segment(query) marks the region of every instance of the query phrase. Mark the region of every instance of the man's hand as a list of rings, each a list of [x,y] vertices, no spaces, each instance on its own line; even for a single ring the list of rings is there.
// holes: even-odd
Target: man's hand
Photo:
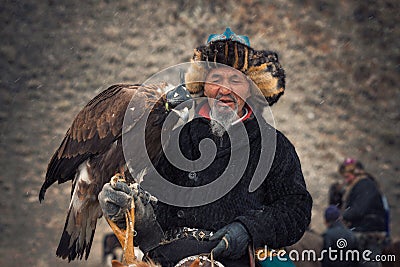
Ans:
[[[118,181],[119,182],[105,184],[98,197],[104,216],[106,216],[117,224],[121,228],[126,228],[125,217],[125,211],[130,209],[132,201],[133,199],[135,206],[135,223],[134,227],[137,234],[135,237],[135,244],[137,243],[143,252],[147,252],[157,246],[164,237],[163,231],[162,230],[156,219],[153,208],[150,202],[156,202],[156,199],[147,192],[140,188],[140,186],[136,184],[131,188],[126,183]]]
[[[125,183],[119,181],[115,183],[109,183],[105,184],[103,188],[98,197],[104,215],[110,219],[115,222],[125,222],[124,217],[125,211],[130,209],[132,200],[133,198],[135,205],[135,216],[136,220],[144,220],[152,218],[154,216],[154,212],[152,206],[147,204],[151,202],[156,202],[157,199],[144,190],[137,184],[134,184],[131,188]]]
[[[103,187],[102,191],[99,193],[98,198],[101,208],[103,212],[104,216],[117,223],[118,226],[124,228],[125,220],[125,211],[130,209],[131,205],[132,198],[131,194],[131,190],[126,183],[121,182],[117,182],[111,186],[111,183],[106,183]]]
[[[237,259],[243,256],[246,252],[247,247],[250,241],[250,237],[246,229],[241,223],[237,222],[230,223],[232,224],[227,225],[216,232],[210,239],[210,241],[215,240],[221,239],[217,246],[212,250],[213,255],[217,258],[222,257],[233,259]]]

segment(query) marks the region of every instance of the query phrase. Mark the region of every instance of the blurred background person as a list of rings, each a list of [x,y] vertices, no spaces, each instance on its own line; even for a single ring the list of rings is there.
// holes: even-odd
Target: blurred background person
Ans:
[[[353,232],[348,229],[341,221],[340,216],[340,211],[338,207],[334,205],[330,205],[325,211],[324,216],[327,229],[323,234],[323,250],[326,251],[323,255],[322,263],[322,267],[354,267],[359,266],[357,258],[352,258],[353,253],[346,253],[347,251],[352,250],[358,250],[357,240]],[[330,253],[326,253],[332,250],[336,250],[337,252],[331,254],[338,258],[329,257]],[[342,258],[339,257],[343,254]]]
[[[352,158],[347,158],[339,165],[339,172],[345,180],[345,192],[343,196],[343,212],[342,217],[346,224],[356,235],[361,251],[370,250],[372,253],[369,258],[374,259],[376,255],[380,255],[385,244],[389,236],[389,211],[386,199],[381,192],[378,184],[375,178],[366,172],[361,162]],[[380,266],[380,262],[366,261],[362,266]]]

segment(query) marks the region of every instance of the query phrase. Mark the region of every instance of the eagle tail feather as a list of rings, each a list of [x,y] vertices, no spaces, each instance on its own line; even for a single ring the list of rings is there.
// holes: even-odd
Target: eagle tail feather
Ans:
[[[89,255],[96,227],[97,220],[102,214],[101,209],[96,196],[97,194],[97,187],[91,174],[90,166],[87,162],[83,162],[80,166],[74,182],[73,191],[69,209],[64,228],[56,254],[58,256],[64,259],[68,257],[69,262],[77,258],[81,260],[85,253],[85,259],[87,259]]]
[[[56,255],[64,259],[68,258],[68,262],[77,259],[82,260],[84,254],[87,261],[90,251],[92,245],[95,232],[96,225],[97,219],[95,219],[96,222],[90,224],[90,220],[86,220],[87,216],[83,214],[77,215],[83,219],[81,225],[76,223],[76,218],[73,218],[73,211],[71,208],[68,213],[64,228],[58,247],[56,251]]]

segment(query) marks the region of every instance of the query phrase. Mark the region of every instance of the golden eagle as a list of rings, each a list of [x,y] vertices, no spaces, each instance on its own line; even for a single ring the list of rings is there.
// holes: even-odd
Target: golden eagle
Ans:
[[[116,173],[126,171],[127,163],[124,157],[122,142],[123,133],[137,129],[145,129],[145,132],[138,131],[134,134],[145,134],[145,146],[138,145],[134,135],[129,141],[129,145],[135,149],[134,158],[130,158],[129,162],[134,165],[135,175],[144,170],[149,161],[144,158],[147,154],[153,164],[157,161],[162,152],[161,138],[160,136],[163,129],[163,123],[170,112],[173,117],[173,123],[177,123],[183,110],[179,104],[190,99],[190,94],[183,85],[173,87],[166,84],[154,85],[138,85],[118,84],[110,87],[102,92],[90,101],[77,115],[59,147],[50,160],[45,179],[39,194],[39,201],[43,201],[46,190],[55,182],[63,183],[72,179],[71,199],[64,229],[56,252],[57,256],[70,261],[77,258],[82,259],[83,254],[87,260],[90,251],[96,226],[97,219],[101,217],[102,213],[97,197],[103,186]],[[126,113],[129,118],[129,124],[123,122]],[[144,116],[147,110],[149,116]],[[144,149],[148,151],[140,151]]]

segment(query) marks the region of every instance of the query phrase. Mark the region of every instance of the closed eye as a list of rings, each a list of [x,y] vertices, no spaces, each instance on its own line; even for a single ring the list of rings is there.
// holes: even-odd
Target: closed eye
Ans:
[[[221,79],[219,77],[215,77],[211,79],[210,78],[209,82],[214,83],[216,83],[220,81]]]
[[[242,79],[241,79],[234,78],[230,80],[231,83],[236,84],[240,84],[244,82]]]
[[[221,78],[222,79],[221,75],[215,73],[211,75],[212,76],[207,79],[209,81],[207,82],[216,83],[220,82]]]

